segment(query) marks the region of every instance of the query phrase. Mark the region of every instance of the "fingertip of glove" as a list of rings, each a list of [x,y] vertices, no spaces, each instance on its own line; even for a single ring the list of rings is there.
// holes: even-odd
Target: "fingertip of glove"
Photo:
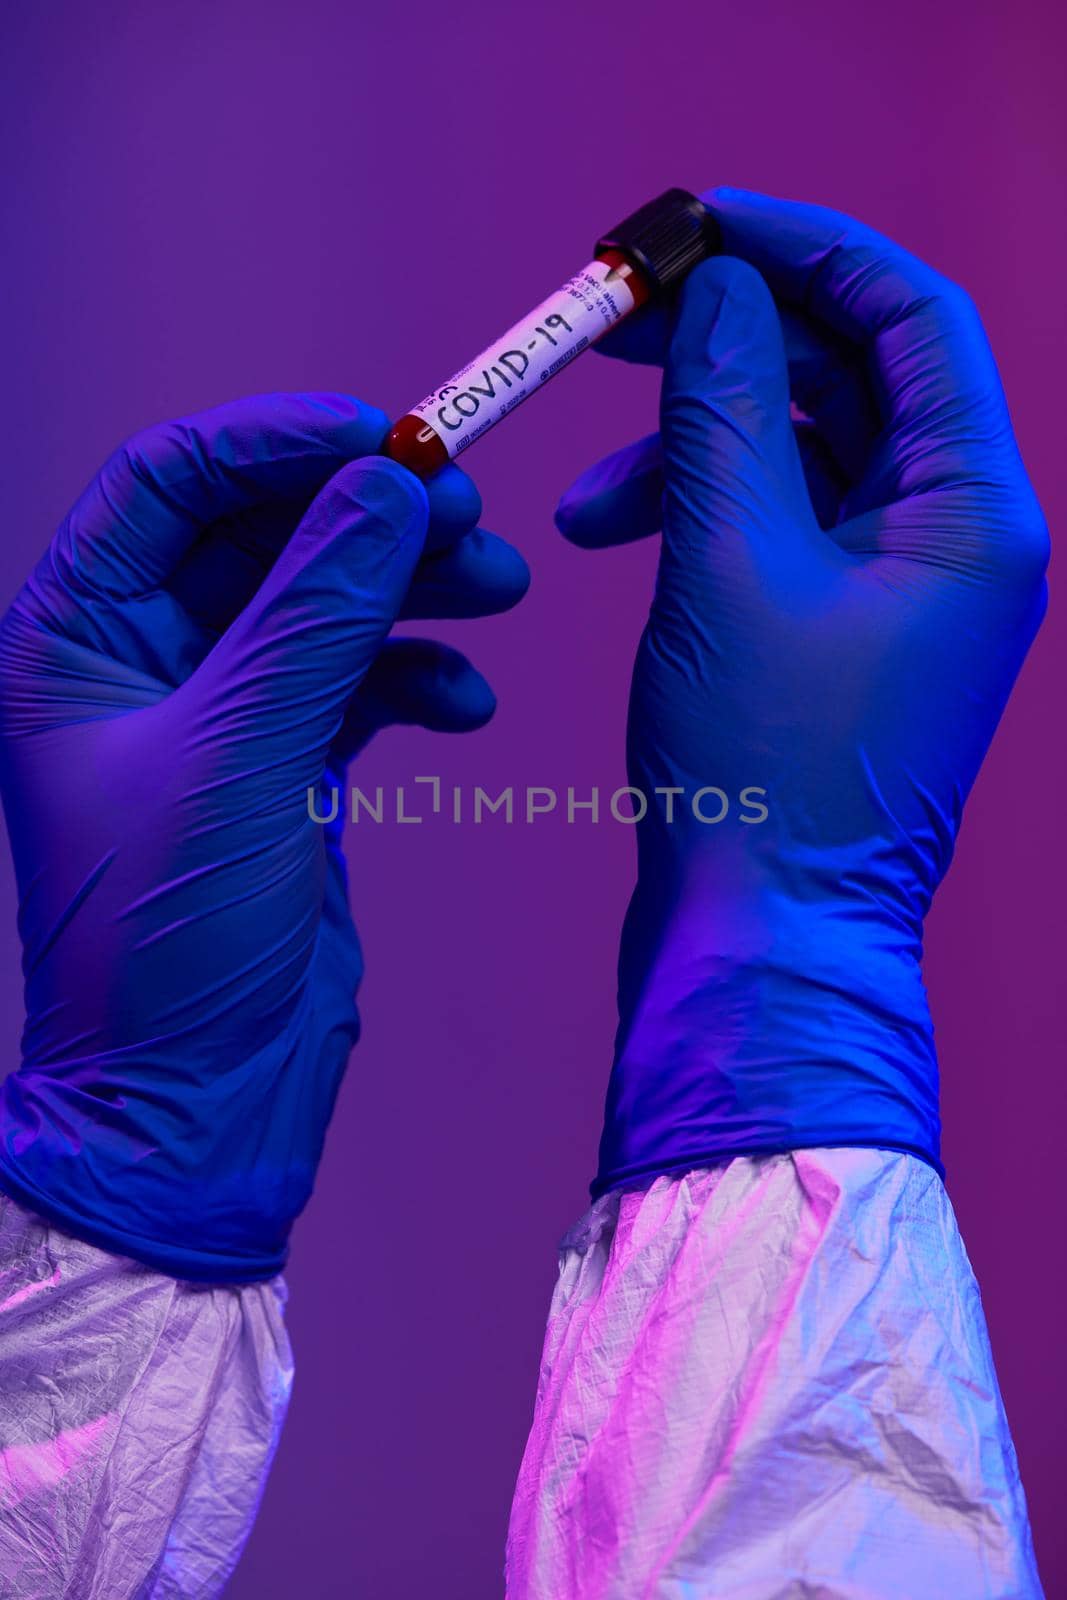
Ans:
[[[656,433],[645,436],[606,457],[582,473],[563,494],[553,515],[557,528],[570,544],[583,549],[595,549],[630,542],[658,529],[661,524],[661,506],[663,483],[663,458],[661,437]]]
[[[382,409],[353,395],[338,391],[303,391],[290,394],[282,393],[264,398],[273,402],[279,422],[289,431],[297,430],[314,440],[329,455],[352,458],[365,455],[380,448],[390,428],[389,418]]]
[[[682,307],[697,300],[705,302],[712,299],[720,303],[728,299],[733,304],[749,306],[762,310],[773,306],[773,298],[765,279],[752,264],[736,256],[720,255],[709,258],[697,265],[686,279],[682,289]]]
[[[494,691],[484,677],[475,672],[464,686],[462,702],[457,706],[455,731],[475,731],[487,724],[495,714],[498,702]]]
[[[576,548],[585,549],[598,548],[605,543],[604,520],[605,502],[610,500],[610,492],[606,497],[597,479],[599,464],[580,477],[561,497],[554,514],[555,525],[566,541]]]
[[[386,413],[379,407],[343,391],[306,391],[295,397],[304,402],[310,408],[321,411],[327,416],[343,421],[357,419],[365,423],[368,428],[380,428],[383,436],[389,425]]]
[[[385,457],[367,456],[346,464],[330,481],[326,492],[342,497],[360,512],[373,517],[402,540],[409,537],[424,539],[429,519],[429,505],[426,487],[408,469]]]
[[[719,184],[711,187],[701,192],[700,198],[704,203],[712,206],[718,201],[725,203],[733,199],[756,198],[755,192],[737,186],[726,184]]]
[[[513,546],[505,544],[506,556],[502,562],[503,573],[500,589],[501,608],[509,609],[519,604],[526,595],[531,585],[532,575],[529,565],[520,551]]]
[[[489,683],[461,652],[438,641],[398,640],[391,664],[392,672],[401,674],[411,719],[433,731],[457,733],[477,730],[490,720],[497,708],[497,698]]]
[[[430,519],[427,546],[428,550],[439,550],[453,544],[476,527],[482,514],[482,499],[477,487],[467,473],[452,462],[433,475],[426,485]]]
[[[673,331],[665,392],[705,382],[705,376],[727,372],[734,373],[747,389],[774,379],[776,394],[779,384],[787,381],[782,329],[774,299],[764,278],[751,264],[735,257],[723,256],[704,261],[691,272],[681,290],[677,320]]]
[[[568,492],[560,500],[553,515],[554,525],[566,541],[580,548],[586,548],[588,544],[588,530],[584,514],[586,507],[584,499]]]

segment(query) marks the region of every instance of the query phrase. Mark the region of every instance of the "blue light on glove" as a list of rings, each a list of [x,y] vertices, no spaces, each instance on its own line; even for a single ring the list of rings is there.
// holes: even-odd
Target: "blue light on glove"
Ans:
[[[606,354],[663,364],[661,431],[588,470],[561,502],[557,520],[568,538],[590,547],[663,531],[656,591],[634,671],[628,734],[629,781],[651,799],[656,789],[766,789],[766,821],[702,823],[676,798],[672,823],[662,795],[638,827],[638,880],[623,932],[619,974],[620,1022],[595,1194],[646,1173],[693,1167],[727,1155],[826,1145],[876,1145],[911,1151],[940,1169],[937,1058],[920,968],[923,919],[951,859],[963,806],[1045,608],[1046,528],[1018,454],[995,366],[975,309],[961,290],[887,240],[842,215],[729,189],[706,195],[723,226],[725,256],[696,268],[671,311],[649,311],[602,341]]]
[[[383,413],[339,395],[276,395],[239,402],[140,434],[113,456],[67,518],[0,626],[0,779],[18,879],[27,1014],[21,1067],[0,1088],[0,1188],[79,1236],[180,1277],[240,1282],[270,1276],[284,1264],[289,1227],[309,1196],[337,1089],[359,1025],[354,999],[363,961],[347,905],[339,820],[327,830],[309,817],[308,790],[328,780],[389,720],[458,731],[485,723],[495,705],[489,686],[459,653],[428,640],[384,641],[397,616],[469,616],[507,608],[523,594],[528,572],[512,548],[476,527],[481,502],[469,478],[452,466],[425,488],[399,465],[372,456],[388,428]]]

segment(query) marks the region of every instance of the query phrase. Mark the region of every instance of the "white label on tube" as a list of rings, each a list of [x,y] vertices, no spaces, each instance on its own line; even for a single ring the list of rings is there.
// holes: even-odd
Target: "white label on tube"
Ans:
[[[445,384],[413,409],[413,414],[430,426],[443,442],[453,458],[522,401],[633,308],[634,300],[627,283],[621,277],[606,281],[612,268],[600,260],[594,260]]]

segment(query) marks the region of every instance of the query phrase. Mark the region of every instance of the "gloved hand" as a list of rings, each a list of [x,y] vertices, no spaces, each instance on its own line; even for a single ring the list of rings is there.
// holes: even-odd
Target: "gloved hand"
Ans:
[[[963,806],[1045,607],[1046,528],[1018,454],[997,373],[975,309],[963,291],[890,242],[842,215],[722,188],[705,196],[722,224],[726,254],[691,273],[674,308],[643,313],[602,341],[607,354],[663,364],[661,432],[592,467],[562,499],[557,521],[569,539],[591,547],[663,530],[656,590],[634,671],[628,734],[629,780],[651,803],[638,832],[638,880],[621,941],[619,1030],[596,1193],[625,1177],[729,1153],[829,1144],[879,1145],[911,1150],[938,1165],[937,1063],[920,970],[923,919],[951,857]]]
[[[353,997],[363,966],[347,905],[339,820],[327,830],[309,815],[308,788],[340,782],[342,764],[389,720],[457,731],[482,725],[495,709],[490,687],[458,652],[424,640],[384,641],[396,617],[469,616],[505,609],[522,595],[529,575],[517,551],[476,527],[481,501],[466,474],[451,466],[425,488],[402,467],[372,456],[388,426],[379,410],[337,395],[275,395],[246,400],[138,434],[111,458],[68,516],[0,627],[0,779],[18,879],[27,1011],[22,1068],[4,1082],[0,1107],[0,1187],[83,1237],[182,1277],[239,1281],[269,1276],[284,1262],[288,1226],[307,1200],[341,1075],[359,1027]]]

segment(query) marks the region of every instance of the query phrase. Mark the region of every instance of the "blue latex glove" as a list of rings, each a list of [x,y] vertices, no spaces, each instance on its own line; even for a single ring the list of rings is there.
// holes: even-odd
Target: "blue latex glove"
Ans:
[[[638,829],[638,880],[621,939],[619,1032],[595,1194],[641,1172],[691,1167],[715,1156],[837,1143],[910,1149],[939,1167],[938,1067],[920,968],[923,919],[951,858],[963,806],[1045,607],[1046,528],[1017,451],[996,369],[975,309],[963,291],[899,248],[846,216],[723,188],[706,196],[722,223],[726,255],[693,271],[675,308],[643,314],[602,342],[608,354],[663,364],[661,431],[589,470],[561,501],[557,521],[572,541],[594,547],[663,529],[656,591],[634,671],[628,734],[629,781],[651,799],[656,788],[682,788],[686,797],[659,797]],[[724,790],[731,808],[720,823],[696,822],[688,799],[705,784]],[[743,822],[742,790],[766,789],[767,820]],[[722,801],[704,796],[703,815],[717,817]]]
[[[341,781],[342,764],[389,720],[454,731],[480,726],[495,708],[491,689],[459,653],[425,640],[384,641],[396,617],[476,615],[506,608],[522,595],[529,575],[515,550],[476,527],[481,502],[467,475],[450,466],[427,487],[374,452],[388,426],[382,412],[338,395],[273,396],[247,400],[139,434],[113,456],[71,512],[0,627],[0,775],[19,888],[27,1012],[23,1065],[0,1090],[0,1187],[81,1236],[182,1277],[242,1281],[271,1275],[284,1263],[289,1226],[308,1198],[337,1089],[359,1023],[353,997],[363,966],[348,908],[338,823],[326,830],[309,817],[308,787]]]

